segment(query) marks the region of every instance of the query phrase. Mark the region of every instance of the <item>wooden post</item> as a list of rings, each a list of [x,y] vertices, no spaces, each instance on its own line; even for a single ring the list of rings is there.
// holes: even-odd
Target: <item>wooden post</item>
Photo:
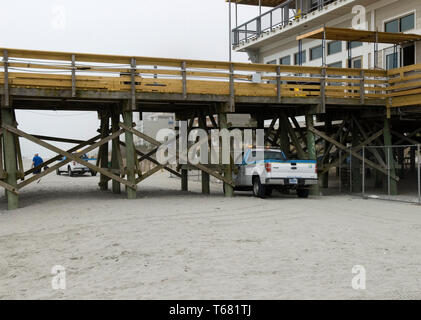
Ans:
[[[136,183],[135,172],[135,150],[133,137],[133,133],[129,131],[125,131],[126,155],[127,179],[127,180],[134,184]],[[126,127],[133,128],[133,113],[130,107],[132,103],[126,103],[123,113],[123,122]],[[136,199],[136,189],[127,188],[127,195],[128,199]]]
[[[416,172],[415,168],[416,168],[415,162],[416,164],[416,153],[417,147],[413,146],[411,146],[410,149],[410,167],[411,173],[415,173]]]
[[[218,115],[219,126],[220,130],[227,129],[228,129],[227,117],[226,113],[219,112]],[[225,164],[223,165],[224,171],[224,177],[230,180],[232,180],[232,165],[231,163],[229,164]],[[226,183],[224,183],[224,192],[226,197],[233,197],[234,193],[234,190],[232,186]]]
[[[4,162],[7,175],[6,179],[6,183],[16,188],[17,184],[17,173],[16,150],[15,139],[14,134],[4,129],[3,137],[4,147]],[[13,110],[8,108],[3,107],[1,110],[2,122],[7,125],[14,126],[13,115]],[[6,190],[6,194],[8,202],[8,209],[13,210],[18,208],[18,195]]]
[[[118,136],[117,138],[112,140],[112,152],[111,167],[115,170],[120,168],[119,160],[120,144],[120,139]],[[119,122],[120,114],[118,111],[114,111],[113,113],[112,111],[112,131],[113,133],[119,130]],[[120,194],[121,192],[121,184],[117,181],[113,180],[112,183],[112,192],[115,194]],[[122,174],[121,172],[120,175]]]
[[[352,157],[351,165],[352,175],[352,192],[361,192],[362,188],[361,166],[362,162],[358,159],[356,157]],[[357,148],[359,146],[360,142],[360,137],[358,128],[355,121],[353,119],[352,124],[352,146],[353,148]]]
[[[389,119],[385,118],[384,121],[384,128],[383,132],[384,138],[385,152],[387,161],[388,164],[389,162],[389,169],[390,175],[396,175],[395,168],[395,163],[393,155],[393,148],[390,148],[390,150],[388,153],[388,147],[392,145],[392,139]],[[389,177],[390,189],[390,194],[393,195],[397,195],[398,192],[397,187],[397,182]],[[390,159],[387,159],[388,155]]]
[[[331,118],[326,115],[325,118],[325,133],[330,136],[332,128],[332,123]],[[327,163],[329,162],[329,157],[330,147],[329,149],[330,144],[329,142],[325,140],[324,143],[324,150],[325,154],[324,157],[325,161],[323,164],[323,166]],[[329,184],[329,170],[322,175],[322,188],[328,188]]]
[[[289,121],[288,117],[285,116],[284,121],[280,116],[279,121],[279,127],[278,129],[280,133],[280,143],[281,149],[285,154],[288,158],[290,154],[290,144],[289,131],[287,125],[287,121]]]
[[[210,194],[210,177],[209,173],[205,172],[206,171],[201,171],[202,183],[202,193],[205,194]],[[200,113],[199,116],[199,127],[207,132],[206,116],[202,113]],[[208,160],[209,162],[209,152],[207,155]]]
[[[182,177],[181,178],[181,190],[184,191],[188,191],[188,169],[182,169],[181,172]]]
[[[99,112],[99,114],[101,121],[100,127],[101,139],[103,139],[108,136],[109,132],[109,115],[107,111],[103,111],[105,112]],[[99,150],[100,156],[100,167],[104,169],[108,169],[108,143],[103,145],[102,145]],[[100,190],[104,191],[108,190],[108,182],[109,178],[102,174],[100,176],[100,180],[99,184]]]
[[[306,114],[305,119],[306,119],[307,133],[308,159],[311,160],[317,160],[315,138],[314,133],[307,129],[310,127],[314,127],[314,122],[313,115],[311,114]],[[311,194],[314,195],[320,195],[320,191],[318,183],[317,185],[312,186],[311,190]]]

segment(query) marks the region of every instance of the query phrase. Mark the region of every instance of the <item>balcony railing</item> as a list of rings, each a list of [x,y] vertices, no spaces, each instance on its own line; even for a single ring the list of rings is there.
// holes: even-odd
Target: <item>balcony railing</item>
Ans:
[[[236,46],[245,41],[258,36],[267,31],[279,26],[286,26],[292,21],[299,18],[304,15],[314,11],[322,9],[326,5],[337,0],[327,0],[311,1],[308,10],[297,9],[295,6],[296,0],[289,0],[249,21],[233,29],[233,45]]]

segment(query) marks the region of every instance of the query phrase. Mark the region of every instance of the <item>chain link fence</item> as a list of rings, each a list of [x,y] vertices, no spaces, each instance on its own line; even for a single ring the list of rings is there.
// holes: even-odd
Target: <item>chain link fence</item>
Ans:
[[[363,198],[367,198],[396,201],[421,204],[421,145],[394,145],[392,146],[378,146],[348,147],[348,151],[339,151],[339,162],[337,170],[339,192],[344,193],[360,194]]]

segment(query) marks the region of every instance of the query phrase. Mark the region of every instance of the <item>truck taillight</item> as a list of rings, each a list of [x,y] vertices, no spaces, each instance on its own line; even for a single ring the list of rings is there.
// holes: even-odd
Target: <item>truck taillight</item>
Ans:
[[[315,173],[317,174],[318,173],[317,162],[315,165]]]
[[[265,168],[266,172],[269,172],[270,173],[272,168],[271,165],[271,163],[265,163]]]

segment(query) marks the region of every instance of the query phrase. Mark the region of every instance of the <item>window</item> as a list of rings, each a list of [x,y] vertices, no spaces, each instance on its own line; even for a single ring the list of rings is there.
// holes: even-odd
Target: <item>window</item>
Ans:
[[[415,27],[415,23],[414,14],[411,14],[400,19],[400,31],[403,32],[414,29]]]
[[[386,69],[388,70],[393,69],[398,67],[398,54],[397,52],[395,53],[387,54],[386,57]]]
[[[363,45],[363,43],[358,41],[352,41],[348,43],[347,48],[349,49],[353,49],[357,47],[359,47]]]
[[[287,56],[280,58],[280,64],[283,65],[290,65],[291,63],[291,58],[290,56]]]
[[[352,68],[359,69],[363,68],[362,67],[362,58],[360,57],[356,58],[355,57],[352,61]]]
[[[323,55],[323,49],[322,45],[315,47],[311,49],[310,50],[310,60],[314,60],[322,57]]]
[[[333,41],[328,43],[328,55],[330,55],[341,52],[342,50],[342,42],[340,41]]]
[[[338,61],[340,62],[336,62],[334,63],[328,64],[328,67],[338,68],[342,68],[342,61]]]
[[[390,21],[385,23],[385,31],[388,32],[392,32],[396,33],[400,32],[404,32],[415,28],[415,16],[413,12],[412,14],[396,19]]]
[[[276,59],[274,60],[272,60],[266,63],[267,64],[276,64]]]
[[[299,54],[298,52],[294,54],[294,63],[295,65],[299,65]],[[301,61],[302,63],[306,63],[306,51],[302,51],[301,54]]]

